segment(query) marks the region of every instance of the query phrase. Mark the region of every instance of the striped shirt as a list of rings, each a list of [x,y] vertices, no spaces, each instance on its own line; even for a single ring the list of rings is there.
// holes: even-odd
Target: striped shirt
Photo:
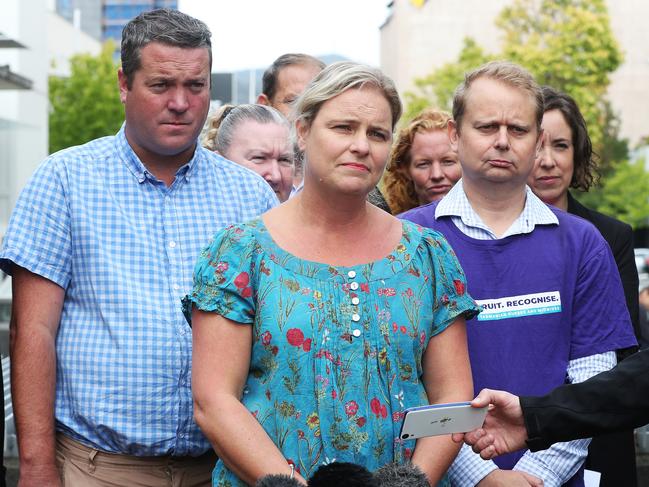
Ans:
[[[65,289],[65,296],[56,343],[57,372],[55,418],[58,430],[87,445],[106,451],[136,455],[200,455],[211,447],[194,422],[191,386],[191,332],[181,312],[180,299],[191,290],[194,261],[216,231],[227,225],[256,217],[278,203],[268,183],[252,172],[198,146],[192,159],[178,170],[169,188],[148,171],[127,143],[123,126],[117,135],[103,138],[53,154],[41,164],[18,198],[0,253],[0,267],[10,274],[13,263],[46,278]]]

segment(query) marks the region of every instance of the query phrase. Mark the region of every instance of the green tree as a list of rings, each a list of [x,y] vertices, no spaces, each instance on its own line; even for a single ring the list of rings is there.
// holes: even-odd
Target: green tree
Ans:
[[[117,79],[117,65],[113,60],[114,46],[113,42],[107,42],[99,55],[82,54],[76,55],[70,60],[70,77],[49,76],[49,99],[50,103],[49,126],[49,147],[50,153],[100,137],[116,133],[119,129],[124,118],[124,110],[119,98]]]
[[[570,94],[578,104],[587,123],[593,147],[602,155],[607,122],[613,122],[607,115],[606,93],[610,80],[610,74],[618,68],[624,59],[612,30],[605,0],[515,0],[511,6],[505,8],[496,20],[496,25],[504,34],[503,48],[500,57],[511,60],[527,68],[541,84],[546,84]]]
[[[434,106],[444,110],[451,111],[453,94],[456,87],[463,79],[465,73],[493,59],[493,56],[487,55],[481,47],[471,38],[466,37],[463,43],[463,47],[456,62],[445,64],[426,77],[415,80],[416,92],[405,92],[406,109],[402,120],[406,121],[411,119],[427,107]]]
[[[635,228],[646,227],[649,214],[649,175],[645,169],[645,162],[642,158],[634,162],[622,161],[616,165],[615,172],[609,175],[602,183],[602,188],[598,192],[600,199],[598,210],[605,214],[612,215],[630,224]]]
[[[573,96],[580,107],[588,126],[595,150],[601,154],[605,153],[605,142],[609,142],[607,123],[616,123],[610,116],[605,96],[610,80],[610,74],[616,70],[622,62],[623,56],[612,31],[605,0],[514,0],[509,7],[505,7],[494,22],[504,35],[500,53],[485,53],[473,39],[467,38],[457,61],[440,67],[427,76],[415,81],[416,91],[405,95],[407,103],[406,116],[414,115],[426,106],[435,105],[449,110],[454,88],[462,79],[465,72],[491,59],[508,59],[521,65],[530,71],[541,84],[548,84]]]
[[[649,214],[646,204],[649,192],[646,188],[647,177],[643,165],[628,164],[628,142],[619,137],[619,121],[606,97],[610,76],[622,63],[623,55],[612,31],[605,0],[512,0],[511,4],[500,13],[495,22],[503,37],[501,48],[497,53],[486,53],[472,38],[467,38],[456,62],[441,66],[425,77],[415,80],[415,92],[405,93],[406,107],[404,120],[409,120],[427,106],[436,106],[450,111],[454,88],[462,81],[464,73],[492,59],[507,59],[522,65],[531,72],[540,83],[550,85],[571,95],[576,100],[586,121],[595,152],[599,155],[599,169],[605,186],[593,188],[589,193],[574,193],[587,206],[637,225],[645,225]],[[614,192],[626,186],[645,192],[642,197],[627,191]]]

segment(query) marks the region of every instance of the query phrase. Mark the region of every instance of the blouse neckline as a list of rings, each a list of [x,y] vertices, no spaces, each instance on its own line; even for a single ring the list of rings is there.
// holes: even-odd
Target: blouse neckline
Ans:
[[[298,274],[323,280],[346,280],[356,278],[367,281],[379,280],[392,277],[408,267],[416,253],[422,237],[422,228],[410,222],[401,220],[402,232],[399,242],[385,257],[367,263],[350,266],[336,266],[325,263],[302,259],[287,251],[278,245],[273,238],[261,217],[248,221],[247,226],[252,229],[260,249],[264,253],[276,264]]]

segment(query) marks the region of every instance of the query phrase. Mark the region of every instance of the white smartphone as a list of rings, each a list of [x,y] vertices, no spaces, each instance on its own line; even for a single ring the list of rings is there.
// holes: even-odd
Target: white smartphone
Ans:
[[[406,409],[400,435],[401,440],[407,440],[430,436],[467,432],[482,426],[487,412],[487,408],[473,408],[468,402],[429,405]]]

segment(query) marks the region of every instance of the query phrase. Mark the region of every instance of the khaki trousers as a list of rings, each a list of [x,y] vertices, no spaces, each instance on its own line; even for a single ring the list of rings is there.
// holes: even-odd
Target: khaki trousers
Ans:
[[[140,457],[102,452],[79,443],[64,435],[57,433],[56,444],[56,459],[63,487],[211,487],[211,474],[216,461],[216,456],[212,450],[199,457],[174,457],[169,455],[160,457]]]

